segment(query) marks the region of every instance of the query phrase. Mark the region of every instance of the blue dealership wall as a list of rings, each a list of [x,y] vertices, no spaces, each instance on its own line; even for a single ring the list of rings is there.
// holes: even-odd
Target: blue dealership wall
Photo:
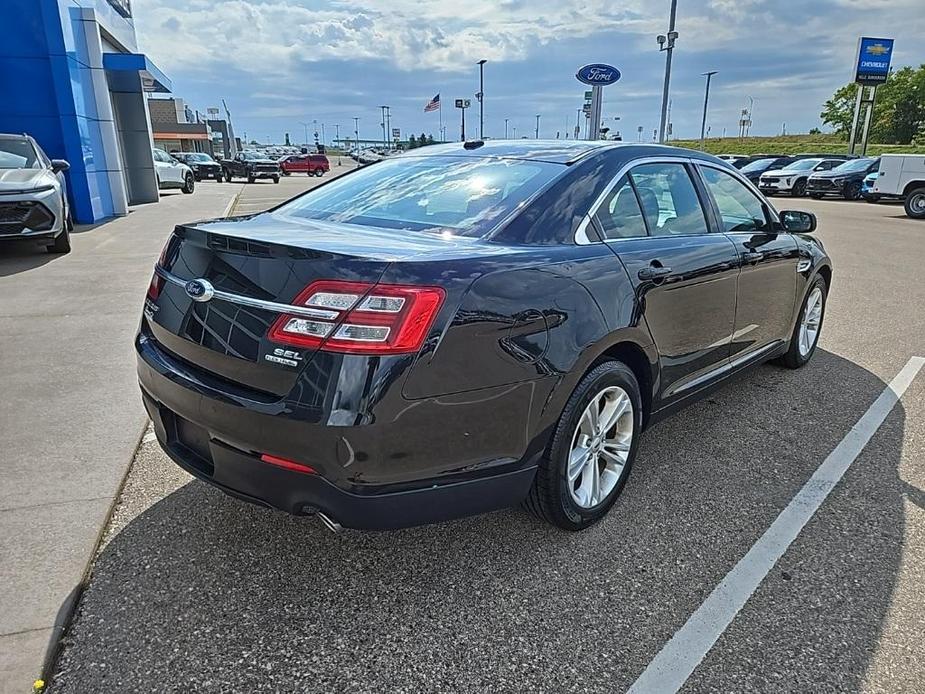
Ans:
[[[98,33],[86,31],[84,9],[94,9],[96,20],[125,51],[137,51],[134,28],[130,19],[122,17],[107,0],[1,0],[0,5],[0,132],[27,133],[35,137],[50,157],[67,159],[71,165],[68,180],[72,209],[77,222],[90,223],[114,215],[111,175],[122,175],[117,155],[103,145],[102,124],[112,119],[112,113],[98,113],[97,98],[102,93],[108,99],[108,85],[101,61]]]

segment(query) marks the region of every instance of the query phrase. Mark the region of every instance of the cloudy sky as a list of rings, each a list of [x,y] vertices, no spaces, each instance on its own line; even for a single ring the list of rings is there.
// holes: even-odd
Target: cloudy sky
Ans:
[[[553,137],[574,127],[584,88],[573,76],[583,63],[604,62],[617,66],[624,75],[618,84],[605,89],[604,114],[631,140],[642,125],[649,140],[657,126],[664,66],[654,35],[666,32],[670,0],[218,0],[144,0],[134,5],[140,46],[173,81],[176,94],[201,111],[226,99],[239,135],[280,142],[287,131],[296,142],[304,139],[302,121],[324,123],[327,138],[332,140],[338,123],[343,137],[353,130],[353,116],[359,117],[360,137],[381,137],[379,104],[391,105],[392,125],[406,132],[439,134],[438,114],[421,112],[433,94],[440,92],[448,138],[459,137],[459,112],[452,108],[454,97],[472,98],[467,133],[475,135],[478,60],[485,58],[485,135],[502,137],[505,117],[518,136],[533,135],[536,114],[541,114],[540,137]],[[925,0],[678,0],[678,32],[672,79],[672,120],[676,137],[699,137],[705,70],[716,70],[708,121],[712,134],[735,133],[739,110],[754,98],[754,134],[778,134],[786,121],[788,132],[804,132],[817,125],[822,102],[850,78],[858,36],[896,37],[894,65],[925,63]]]

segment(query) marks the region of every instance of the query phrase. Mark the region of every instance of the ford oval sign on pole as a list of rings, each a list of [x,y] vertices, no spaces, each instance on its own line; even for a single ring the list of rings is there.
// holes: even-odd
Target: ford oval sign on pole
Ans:
[[[576,77],[580,82],[592,86],[590,112],[588,113],[589,123],[587,130],[587,136],[589,140],[597,140],[600,136],[602,105],[602,87],[615,83],[621,78],[621,73],[617,68],[604,64],[589,64],[580,68],[576,73]]]

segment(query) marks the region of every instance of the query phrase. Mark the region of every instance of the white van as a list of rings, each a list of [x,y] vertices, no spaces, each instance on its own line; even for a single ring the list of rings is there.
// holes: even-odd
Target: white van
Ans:
[[[872,185],[872,193],[876,195],[904,197],[906,214],[911,218],[920,219],[925,219],[925,154],[886,154],[881,157],[879,175]]]

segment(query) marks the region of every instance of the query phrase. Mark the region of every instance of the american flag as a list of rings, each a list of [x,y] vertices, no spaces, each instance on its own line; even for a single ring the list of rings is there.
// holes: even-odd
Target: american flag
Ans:
[[[424,112],[431,112],[440,109],[440,96],[438,92],[424,107]]]

